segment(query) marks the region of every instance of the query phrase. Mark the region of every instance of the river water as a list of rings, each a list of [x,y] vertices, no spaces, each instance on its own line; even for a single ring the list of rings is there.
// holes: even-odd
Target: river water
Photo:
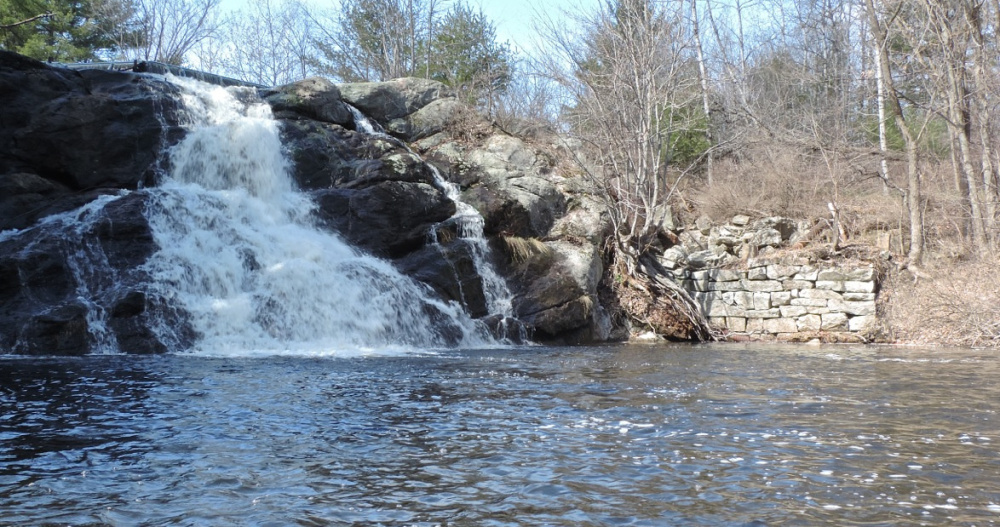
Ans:
[[[346,358],[295,356],[212,357],[187,355],[62,358],[2,358],[0,370],[0,525],[415,525],[419,526],[656,525],[991,525],[1000,520],[1000,358],[978,351],[773,345],[664,345],[443,351]]]

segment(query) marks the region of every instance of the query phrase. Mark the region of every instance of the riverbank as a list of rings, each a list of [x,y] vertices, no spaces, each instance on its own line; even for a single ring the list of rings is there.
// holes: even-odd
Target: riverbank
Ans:
[[[878,247],[860,236],[851,243],[838,246],[831,242],[832,233],[810,227],[824,222],[775,216],[760,218],[738,215],[727,221],[717,223],[703,214],[694,220],[683,220],[669,231],[675,243],[663,250],[660,261],[677,284],[685,288],[715,328],[718,340],[744,342],[795,342],[958,346],[1000,348],[1000,282],[994,260],[949,257],[941,252],[929,253],[926,265],[916,269],[890,246]],[[656,340],[657,336],[634,327],[632,338],[636,341]]]

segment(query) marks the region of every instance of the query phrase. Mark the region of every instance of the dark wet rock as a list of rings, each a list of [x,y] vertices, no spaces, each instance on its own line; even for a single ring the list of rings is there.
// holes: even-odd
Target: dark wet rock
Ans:
[[[482,318],[481,321],[486,327],[491,335],[496,339],[502,342],[508,342],[514,344],[525,344],[530,343],[533,335],[533,328],[521,320],[496,314]]]
[[[3,66],[13,61],[0,59],[0,96],[4,101],[0,111],[0,174],[23,173],[34,174],[75,191],[103,188],[120,188],[133,189],[154,178],[160,151],[176,132],[164,127],[163,122],[176,122],[175,88],[161,81],[131,74],[93,70],[78,72],[49,67],[39,62],[32,68],[26,67],[23,60],[15,61],[22,69],[12,70]]]
[[[456,239],[443,244],[430,244],[396,261],[396,266],[404,273],[432,287],[444,299],[460,303],[472,317],[479,318],[490,314],[487,308],[487,302],[483,289],[482,281],[472,255],[473,248],[468,240]]]
[[[16,353],[39,355],[77,355],[99,350],[125,350],[135,352],[162,352],[168,349],[182,349],[194,341],[183,313],[177,313],[161,299],[148,300],[143,290],[148,279],[140,267],[157,248],[144,213],[146,196],[142,191],[116,198],[103,198],[107,203],[97,202],[77,211],[66,213],[0,239],[0,340],[0,349]],[[173,327],[175,332],[167,336],[154,334],[157,327]],[[102,324],[110,331],[103,333]],[[99,321],[95,327],[89,321]]]
[[[89,330],[88,316],[89,308],[78,300],[50,307],[36,314],[26,321],[19,334],[17,350],[21,353],[31,355],[84,355],[91,351],[92,337]]]
[[[426,244],[430,228],[436,223],[449,218],[455,212],[455,204],[438,189],[427,184],[401,181],[386,181],[364,188],[331,189],[315,191],[313,195],[318,205],[317,214],[325,224],[342,235],[348,241],[377,256],[392,258],[397,258],[416,250]]]
[[[140,290],[126,291],[116,302],[111,303],[110,317],[107,324],[115,336],[118,350],[125,353],[136,354],[154,354],[187,349],[197,338],[187,313],[179,309],[163,297]]]
[[[514,294],[514,316],[534,328],[534,337],[541,341],[567,343],[599,341],[608,339],[607,316],[598,301],[597,289],[602,273],[602,265],[596,247],[586,243],[578,245],[565,241],[551,241],[539,246],[534,252],[517,258],[506,265],[505,271],[509,275]]]
[[[126,73],[91,70],[78,72],[49,66],[5,51],[0,51],[0,148],[0,230],[25,227],[50,214],[71,210],[102,195],[120,189],[134,189],[154,182],[163,149],[176,142],[182,134],[177,115],[176,88],[160,80]]]
[[[68,211],[79,207],[104,194],[115,192],[115,189],[101,189],[85,192],[75,192],[61,184],[30,173],[11,173],[0,176],[0,231],[12,229],[22,229],[33,224],[41,218],[54,214]]]

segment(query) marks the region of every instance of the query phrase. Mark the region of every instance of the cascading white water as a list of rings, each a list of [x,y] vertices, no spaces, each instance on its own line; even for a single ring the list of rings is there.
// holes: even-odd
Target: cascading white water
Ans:
[[[448,220],[456,224],[458,236],[469,243],[474,265],[481,280],[489,314],[502,316],[504,320],[513,316],[513,295],[505,281],[490,262],[490,250],[484,234],[484,219],[475,208],[461,200],[459,187],[445,179],[433,164],[427,163],[434,177],[435,183],[456,206],[456,213]],[[361,132],[379,136],[401,146],[411,153],[415,153],[406,144],[387,134],[355,107],[347,105],[354,119],[356,129]],[[520,340],[527,340],[523,335]]]
[[[282,155],[277,123],[271,118],[270,108],[247,92],[217,87],[190,80],[173,79],[182,88],[184,105],[191,119],[187,136],[170,154],[173,167],[167,180],[151,194],[149,218],[159,250],[146,264],[158,293],[179,302],[189,313],[199,338],[195,351],[212,354],[278,353],[341,354],[378,349],[439,347],[448,345],[483,346],[493,343],[482,328],[456,305],[432,299],[424,286],[398,273],[389,263],[358,252],[332,234],[315,227],[311,219],[313,204],[305,195],[295,190]]]
[[[469,242],[474,263],[482,282],[484,295],[487,301],[487,308],[490,314],[513,317],[512,299],[513,296],[505,280],[499,275],[489,259],[490,250],[484,234],[485,223],[483,218],[474,207],[460,200],[460,192],[457,186],[444,179],[436,167],[428,163],[438,185],[444,190],[448,198],[456,203],[456,211],[451,220],[455,222],[458,227],[458,236]]]

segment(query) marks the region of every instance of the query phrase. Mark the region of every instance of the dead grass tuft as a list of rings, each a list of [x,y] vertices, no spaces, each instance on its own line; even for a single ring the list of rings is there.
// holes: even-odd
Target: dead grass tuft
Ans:
[[[547,257],[552,254],[552,249],[540,241],[534,238],[526,238],[515,236],[501,236],[505,253],[508,255],[512,262],[518,263],[522,263],[536,256]]]
[[[932,344],[1000,348],[1000,276],[996,271],[996,258],[984,258],[974,261],[954,262],[946,268],[929,269],[920,273],[930,278],[916,278],[908,272],[897,273],[890,282],[887,321],[893,337],[898,341],[919,344]]]

